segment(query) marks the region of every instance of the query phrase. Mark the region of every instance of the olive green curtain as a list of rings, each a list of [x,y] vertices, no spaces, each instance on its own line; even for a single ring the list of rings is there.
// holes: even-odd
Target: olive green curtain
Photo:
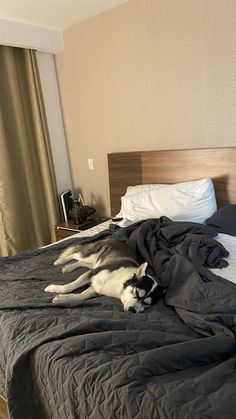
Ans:
[[[58,219],[58,207],[57,192],[52,157],[39,76],[35,51],[4,46],[0,46],[0,252],[0,256],[12,255],[28,249],[32,249],[49,243],[55,239],[54,232],[54,226]]]

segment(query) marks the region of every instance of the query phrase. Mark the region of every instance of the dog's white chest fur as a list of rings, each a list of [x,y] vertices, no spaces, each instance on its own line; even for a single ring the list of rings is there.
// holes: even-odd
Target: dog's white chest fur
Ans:
[[[133,267],[127,268],[122,267],[114,271],[110,271],[106,269],[101,271],[93,276],[92,283],[92,287],[98,294],[102,294],[110,297],[119,298],[124,290],[123,284],[136,272],[137,268]]]

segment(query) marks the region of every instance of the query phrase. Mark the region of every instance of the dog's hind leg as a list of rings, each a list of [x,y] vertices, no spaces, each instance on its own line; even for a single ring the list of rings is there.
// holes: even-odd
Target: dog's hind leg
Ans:
[[[61,270],[63,273],[70,272],[74,271],[76,268],[83,267],[92,268],[93,266],[93,264],[91,263],[87,263],[84,259],[83,261],[79,261],[74,263],[69,264],[63,267]]]
[[[58,265],[63,264],[69,261],[74,259],[73,255],[76,250],[78,251],[78,246],[70,246],[70,247],[63,251],[58,258],[54,261],[54,265]]]
[[[97,294],[93,288],[91,287],[90,287],[86,289],[86,290],[79,294],[60,294],[54,297],[53,300],[53,304],[65,306],[76,306],[80,304],[80,303],[97,295]]]
[[[44,291],[46,292],[57,293],[65,294],[69,293],[74,290],[81,286],[86,285],[90,282],[90,278],[92,273],[93,272],[89,271],[83,274],[78,278],[70,283],[63,285],[52,284],[46,287]]]

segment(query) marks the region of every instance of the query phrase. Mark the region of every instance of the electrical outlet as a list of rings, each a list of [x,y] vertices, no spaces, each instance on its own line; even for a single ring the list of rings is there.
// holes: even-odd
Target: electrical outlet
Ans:
[[[88,159],[88,166],[89,170],[94,170],[94,163],[93,159]]]

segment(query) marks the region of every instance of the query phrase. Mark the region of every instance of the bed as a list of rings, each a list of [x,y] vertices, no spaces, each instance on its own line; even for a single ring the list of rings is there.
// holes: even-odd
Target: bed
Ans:
[[[201,419],[234,419],[236,408],[235,394],[236,388],[236,344],[235,340],[236,322],[236,237],[223,232],[219,234],[212,224],[173,221],[164,215],[160,217],[137,221],[123,228],[109,221],[92,229],[49,246],[0,260],[0,418],[26,419],[134,419]],[[137,246],[143,257],[148,259],[150,264],[166,287],[165,296],[154,305],[142,313],[125,313],[119,301],[99,296],[78,307],[58,307],[52,304],[50,296],[43,291],[49,283],[57,281],[64,283],[78,277],[79,271],[63,274],[52,265],[59,253],[70,243],[93,240],[114,236]],[[111,210],[113,217],[120,211],[121,197],[125,196],[128,185],[159,184],[170,185],[203,178],[212,178],[218,208],[236,204],[236,147],[208,149],[109,153],[108,158]],[[162,245],[157,251],[156,236]],[[228,259],[230,263],[227,268],[224,261]],[[172,243],[166,250],[167,240]]]

